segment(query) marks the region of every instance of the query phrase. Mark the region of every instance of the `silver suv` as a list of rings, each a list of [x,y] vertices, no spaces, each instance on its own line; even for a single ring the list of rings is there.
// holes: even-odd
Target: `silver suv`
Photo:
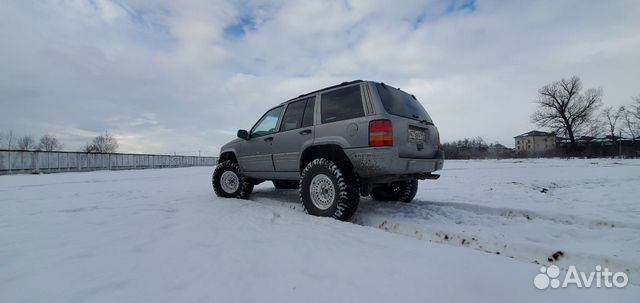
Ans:
[[[246,198],[253,191],[253,186],[266,180],[271,180],[277,189],[298,188],[303,207],[309,214],[347,220],[355,213],[361,196],[369,195],[376,200],[409,202],[415,197],[419,179],[438,179],[439,175],[431,173],[443,168],[444,156],[437,129],[426,111],[413,95],[383,83],[357,80],[318,90],[287,101],[267,111],[250,130],[239,130],[236,139],[223,146],[212,179],[213,187],[217,196],[229,198]]]

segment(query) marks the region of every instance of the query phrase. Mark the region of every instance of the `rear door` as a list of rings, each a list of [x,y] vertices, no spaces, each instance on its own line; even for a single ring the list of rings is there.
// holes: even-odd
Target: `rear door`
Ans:
[[[273,160],[276,171],[287,172],[292,172],[299,171],[299,162],[302,150],[306,146],[312,144],[314,137],[314,118],[315,96],[291,102],[287,106],[281,123],[279,132],[275,135],[273,147]]]

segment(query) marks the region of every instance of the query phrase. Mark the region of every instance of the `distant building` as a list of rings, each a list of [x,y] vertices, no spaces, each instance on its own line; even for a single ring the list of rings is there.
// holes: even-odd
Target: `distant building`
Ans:
[[[531,131],[515,137],[515,150],[518,152],[541,153],[553,150],[556,148],[556,137],[555,133],[550,133],[539,131]]]

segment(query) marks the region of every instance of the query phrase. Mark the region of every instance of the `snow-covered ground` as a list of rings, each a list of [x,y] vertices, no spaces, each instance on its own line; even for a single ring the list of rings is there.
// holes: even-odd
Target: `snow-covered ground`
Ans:
[[[193,299],[277,299],[282,301],[319,300],[432,300],[453,299],[509,301],[520,299],[540,301],[573,299],[637,301],[640,297],[640,160],[527,160],[447,161],[440,181],[421,181],[418,196],[412,203],[383,203],[364,198],[352,223],[303,215],[295,190],[274,190],[270,183],[259,184],[250,200],[220,199],[214,196],[210,184],[211,168],[194,168],[7,176],[0,176],[0,300],[94,301],[104,299]],[[553,264],[565,269],[572,264],[583,270],[592,270],[597,265],[628,273],[630,285],[623,289],[535,289],[532,281],[542,265]]]

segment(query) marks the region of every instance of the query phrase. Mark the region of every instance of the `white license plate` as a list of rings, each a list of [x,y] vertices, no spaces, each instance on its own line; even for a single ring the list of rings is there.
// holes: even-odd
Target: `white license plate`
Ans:
[[[423,130],[409,129],[408,132],[408,141],[411,142],[418,142],[416,143],[424,142],[426,137],[425,133]]]

